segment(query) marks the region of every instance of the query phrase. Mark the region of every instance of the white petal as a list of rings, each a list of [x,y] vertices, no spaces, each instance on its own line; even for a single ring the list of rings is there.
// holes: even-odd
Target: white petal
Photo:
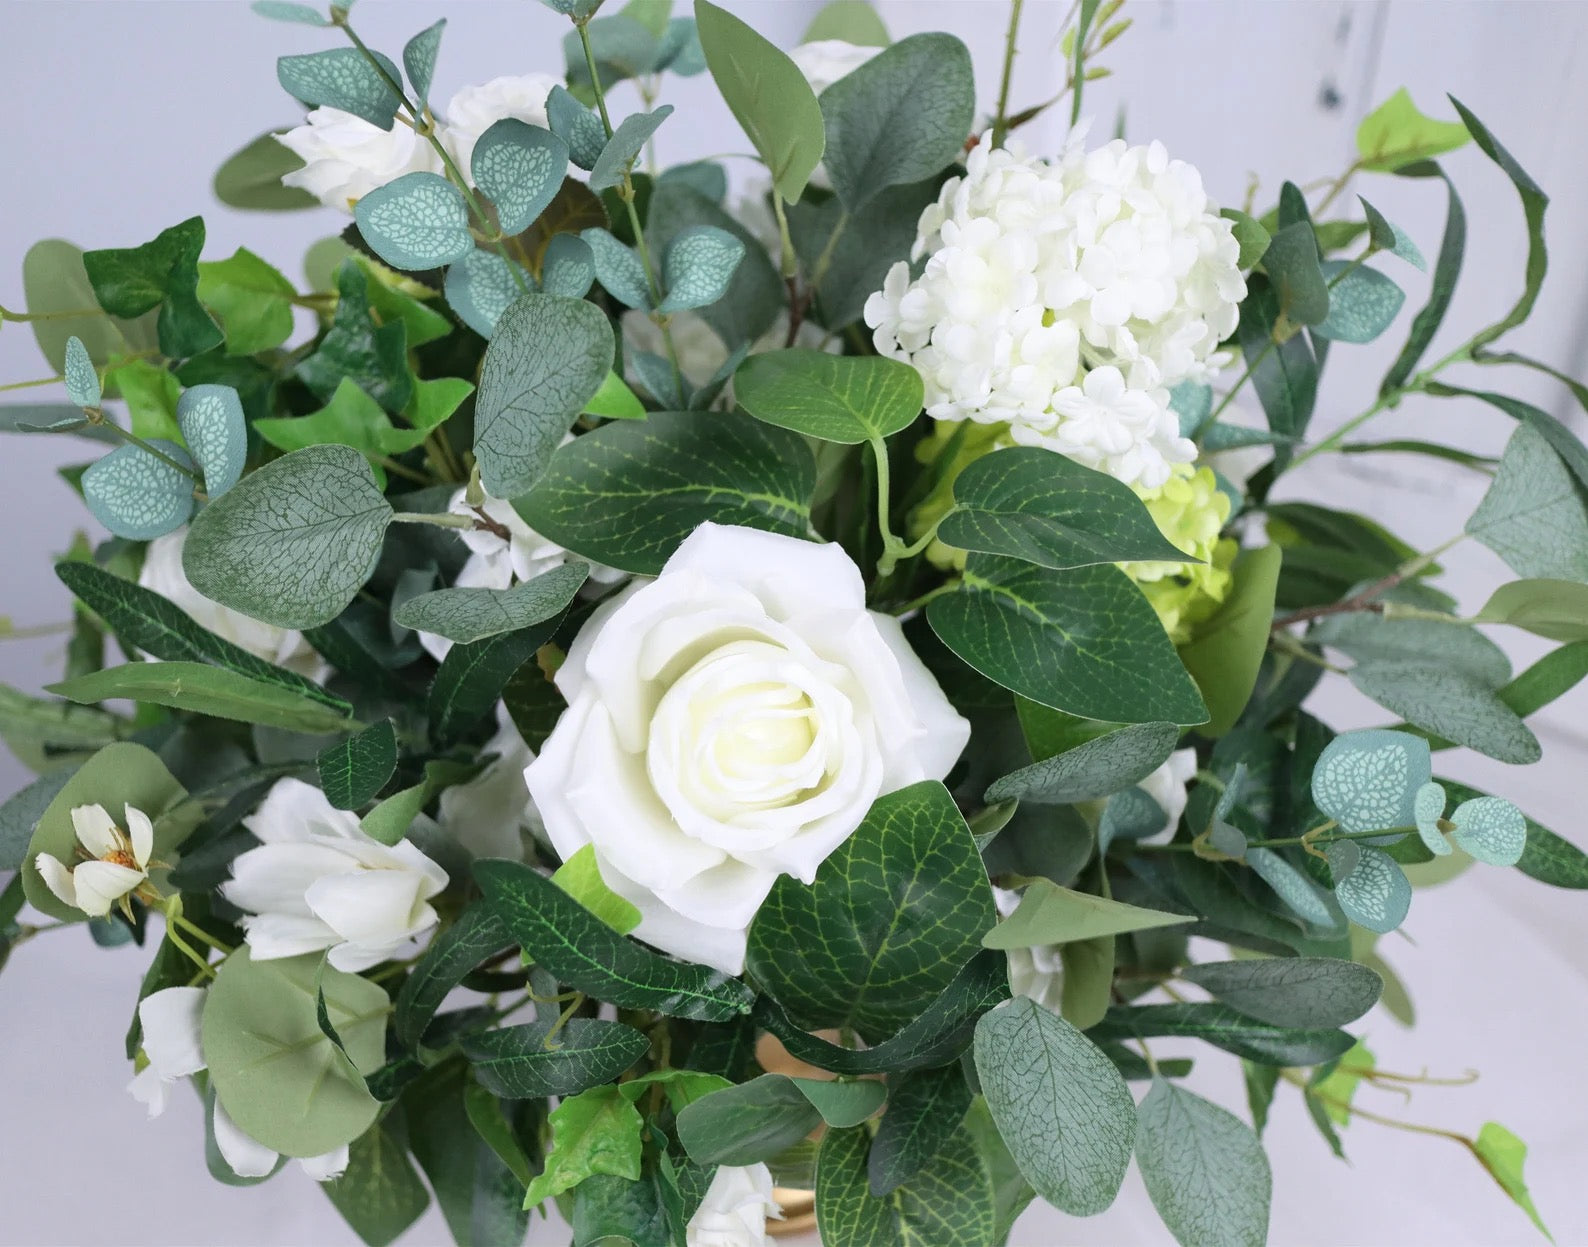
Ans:
[[[71,819],[78,839],[93,857],[100,858],[108,855],[120,847],[114,821],[102,804],[94,804],[75,807],[71,810]]]
[[[770,1241],[765,1230],[768,1215],[779,1216],[770,1172],[765,1163],[741,1167],[723,1165],[717,1169],[702,1201],[686,1228],[686,1247],[768,1247]]]
[[[316,1157],[300,1158],[297,1162],[303,1171],[316,1181],[321,1182],[329,1181],[341,1176],[347,1167],[349,1159],[349,1148],[347,1144],[335,1150]]]
[[[331,928],[317,918],[275,914],[247,916],[242,920],[248,944],[254,960],[280,959],[323,950],[336,944],[340,938]]]
[[[316,842],[268,843],[239,855],[232,864],[232,879],[220,887],[224,897],[240,908],[255,913],[267,913],[306,917],[312,916],[304,897],[309,887],[323,877],[360,870],[361,862],[333,839]]]
[[[264,843],[303,841],[312,835],[364,839],[356,813],[334,809],[321,789],[296,779],[286,778],[276,782],[254,814],[242,820],[244,826]]]
[[[411,935],[436,921],[434,911],[420,900],[420,887],[425,877],[415,872],[384,870],[374,870],[326,877],[315,883],[308,891],[305,898],[314,914],[335,931],[341,939],[360,945],[384,945]]]
[[[194,1073],[205,1068],[201,1037],[201,1019],[207,991],[197,987],[173,987],[154,992],[139,1003],[138,1011],[142,1030],[142,1046],[152,1068],[164,1079],[173,1079]]]
[[[865,591],[859,568],[836,542],[823,544],[746,527],[728,526],[704,522],[682,542],[663,568],[662,577],[678,571],[697,570],[715,580],[751,589],[776,619],[823,608],[858,610],[864,607]]]
[[[162,1077],[151,1063],[133,1077],[127,1086],[127,1091],[140,1103],[144,1104],[151,1119],[162,1115],[168,1105],[171,1083]]]
[[[138,887],[146,877],[144,872],[114,863],[101,861],[90,861],[78,865],[72,873],[77,896],[77,907],[94,918],[105,916],[113,904]]]
[[[39,853],[35,860],[35,866],[50,891],[65,904],[74,908],[79,907],[72,872],[57,859],[48,853]]]
[[[941,779],[948,774],[969,741],[972,725],[953,708],[937,681],[906,640],[900,622],[894,617],[873,612],[872,617],[882,638],[898,662],[899,672],[916,719],[925,730],[915,746],[916,759],[925,778]],[[879,725],[886,739],[888,725]]]
[[[126,826],[130,840],[134,857],[140,868],[147,870],[148,864],[153,852],[153,825],[147,814],[129,804],[124,807]]]
[[[277,1164],[278,1154],[244,1133],[231,1119],[218,1099],[214,1104],[213,1131],[217,1147],[226,1162],[239,1177],[264,1177],[273,1172]]]

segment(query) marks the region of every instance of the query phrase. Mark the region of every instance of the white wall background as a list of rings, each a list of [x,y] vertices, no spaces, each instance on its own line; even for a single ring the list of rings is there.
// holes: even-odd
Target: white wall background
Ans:
[[[1239,203],[1253,174],[1268,202],[1285,176],[1304,183],[1345,167],[1359,116],[1400,84],[1436,116],[1448,89],[1475,110],[1552,196],[1552,274],[1535,318],[1515,345],[1582,376],[1588,332],[1585,141],[1587,5],[1551,2],[1130,0],[1137,27],[1107,56],[1116,76],[1089,87],[1087,111],[1107,133],[1122,107],[1131,139],[1157,138],[1200,167],[1214,197]],[[212,202],[210,171],[243,140],[296,119],[273,74],[274,56],[322,47],[323,33],[263,22],[234,0],[0,0],[0,78],[7,104],[0,132],[0,304],[21,307],[20,258],[32,240],[55,234],[89,247],[134,245],[194,211],[205,213],[212,259],[245,244],[292,274],[307,244],[341,227],[332,214],[245,215]],[[295,1170],[252,1190],[225,1189],[204,1174],[198,1107],[183,1100],[153,1124],[121,1089],[130,1073],[118,1050],[142,965],[138,952],[99,953],[75,931],[29,943],[0,976],[0,1242],[7,1244],[343,1244],[355,1241],[325,1200]],[[1497,1118],[1530,1142],[1529,1176],[1537,1205],[1562,1244],[1588,1244],[1588,1071],[1579,1040],[1588,1021],[1588,896],[1545,889],[1511,871],[1477,869],[1454,886],[1419,894],[1403,937],[1382,948],[1413,990],[1420,1027],[1409,1033],[1379,1011],[1365,1025],[1385,1070],[1483,1075],[1469,1088],[1418,1088],[1412,1102],[1366,1089],[1358,1102],[1381,1113],[1469,1132]],[[1274,1244],[1525,1244],[1539,1241],[1527,1222],[1456,1145],[1359,1122],[1346,1132],[1350,1168],[1330,1158],[1294,1096],[1282,1092],[1268,1136],[1275,1170]],[[83,458],[82,443],[9,437],[0,448],[0,611],[22,626],[67,618],[67,599],[48,557],[89,521],[53,469]],[[373,46],[392,49],[442,11],[449,16],[436,94],[504,73],[560,70],[561,21],[530,0],[363,0],[359,26]],[[1482,479],[1399,459],[1314,463],[1287,492],[1369,512],[1421,547],[1452,536],[1481,494]],[[1433,356],[1509,306],[1519,286],[1525,244],[1514,192],[1472,148],[1449,159],[1472,221],[1467,272]],[[1525,775],[1467,754],[1444,755],[1443,772],[1509,794],[1558,832],[1583,843],[1579,781],[1588,741],[1588,694],[1580,689],[1537,720],[1547,757]],[[994,0],[880,0],[894,36],[930,28],[955,31],[975,53],[983,108],[994,96],[1005,6]],[[1115,1208],[1086,1222],[1034,1211],[1014,1234],[1020,1245],[1167,1243],[1134,1170]],[[681,116],[659,134],[664,161],[745,149],[743,140],[700,78],[666,87]],[[1503,419],[1476,405],[1420,400],[1380,419],[1375,434],[1449,437],[1475,450],[1498,450],[1510,430]],[[1062,78],[1056,41],[1068,4],[1030,0],[1013,96],[1020,105],[1047,97]],[[1338,351],[1314,426],[1325,431],[1365,407],[1405,328],[1380,347]],[[1376,177],[1360,188],[1433,256],[1443,221],[1441,189]],[[31,690],[54,678],[60,643],[45,640],[0,642],[0,679]],[[811,0],[737,0],[729,5],[788,47],[820,5]],[[1484,549],[1463,547],[1449,559],[1452,589],[1474,608],[1505,572]],[[0,332],[0,382],[44,375],[26,327]],[[1200,1050],[1195,1084],[1233,1108],[1243,1103],[1234,1061]],[[1322,700],[1338,727],[1380,722],[1383,715],[1346,688]],[[1584,426],[1558,393],[1529,379],[1485,377]],[[409,1247],[448,1241],[434,1210],[402,1240]],[[0,757],[0,793],[23,782],[21,767]],[[1058,121],[1029,128],[1033,147],[1051,148]],[[567,1231],[539,1224],[532,1242],[565,1242]],[[1401,268],[1416,307],[1426,281]]]

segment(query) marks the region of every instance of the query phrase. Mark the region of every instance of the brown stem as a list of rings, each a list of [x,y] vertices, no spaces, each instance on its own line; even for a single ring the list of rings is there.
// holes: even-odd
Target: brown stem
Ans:
[[[481,506],[474,506],[470,508],[477,518],[479,527],[506,542],[511,540],[511,534],[507,527],[487,514]]]

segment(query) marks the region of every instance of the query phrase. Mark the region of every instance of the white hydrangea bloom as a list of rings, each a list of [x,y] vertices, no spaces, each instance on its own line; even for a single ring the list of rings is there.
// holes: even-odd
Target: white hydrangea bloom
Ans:
[[[310,111],[305,123],[275,137],[304,161],[304,167],[282,176],[282,184],[306,189],[324,204],[350,214],[357,199],[401,176],[414,172],[440,173],[444,165],[429,142],[398,121],[387,131],[349,113],[325,106]]]
[[[1216,345],[1234,330],[1245,289],[1232,230],[1207,199],[1195,168],[1169,158],[1161,143],[1130,148],[1120,140],[1086,153],[1078,131],[1056,160],[1029,157],[1017,142],[995,150],[986,135],[970,154],[965,175],[950,179],[920,218],[913,258],[926,260],[919,278],[901,260],[864,308],[879,353],[911,363],[924,376],[927,410],[934,418],[1010,425],[1016,442],[1049,447],[1134,485],[1161,486],[1174,463],[1191,461],[1195,453],[1168,407],[1168,388],[1185,380],[1206,380],[1225,360]]]

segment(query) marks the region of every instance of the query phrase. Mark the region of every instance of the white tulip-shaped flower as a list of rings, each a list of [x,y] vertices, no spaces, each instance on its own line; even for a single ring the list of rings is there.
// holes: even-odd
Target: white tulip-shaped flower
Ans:
[[[358,199],[403,175],[414,172],[441,173],[444,164],[428,140],[417,135],[412,128],[397,121],[386,131],[359,117],[331,107],[320,107],[309,112],[305,124],[277,135],[275,139],[305,162],[302,168],[283,175],[282,184],[305,189],[324,205],[350,213]]]
[[[200,987],[174,987],[152,993],[139,1003],[138,1012],[142,1030],[142,1051],[149,1064],[135,1076],[127,1088],[134,1098],[147,1106],[150,1118],[158,1116],[167,1108],[170,1087],[181,1078],[203,1071],[207,1064],[202,1051],[202,1014],[208,991]],[[218,1150],[239,1177],[263,1177],[274,1171],[280,1155],[242,1132],[216,1100],[214,1108],[213,1131]],[[349,1150],[346,1145],[320,1156],[299,1159],[299,1166],[317,1181],[327,1181],[340,1175],[347,1166]]]
[[[682,543],[655,580],[634,586],[601,606],[584,625],[555,678],[570,704],[525,777],[554,847],[565,860],[589,843],[606,884],[640,909],[638,936],[669,952],[736,974],[742,970],[748,925],[780,873],[811,882],[820,863],[855,830],[877,797],[922,780],[946,776],[968,740],[970,731],[906,641],[897,619],[867,611],[862,576],[842,548],[744,528],[704,524]]]
[[[766,1232],[766,1223],[769,1216],[781,1219],[782,1215],[773,1196],[773,1181],[767,1164],[759,1163],[751,1166],[718,1166],[700,1205],[686,1226],[686,1247],[769,1247],[770,1239]]]
[[[41,878],[58,899],[92,917],[105,917],[119,901],[125,907],[125,898],[139,888],[147,878],[153,847],[153,826],[147,814],[129,805],[125,806],[126,830],[117,826],[102,804],[75,807],[69,813],[78,839],[87,859],[70,868],[49,853],[39,853],[34,862]]]
[[[429,900],[447,886],[448,874],[406,839],[389,847],[363,832],[356,814],[333,808],[320,789],[291,778],[278,780],[256,812],[242,822],[263,843],[234,860],[231,879],[220,888],[225,898],[247,912],[242,922],[252,954],[259,961],[328,950],[332,967],[356,973],[387,959],[438,922]]]

